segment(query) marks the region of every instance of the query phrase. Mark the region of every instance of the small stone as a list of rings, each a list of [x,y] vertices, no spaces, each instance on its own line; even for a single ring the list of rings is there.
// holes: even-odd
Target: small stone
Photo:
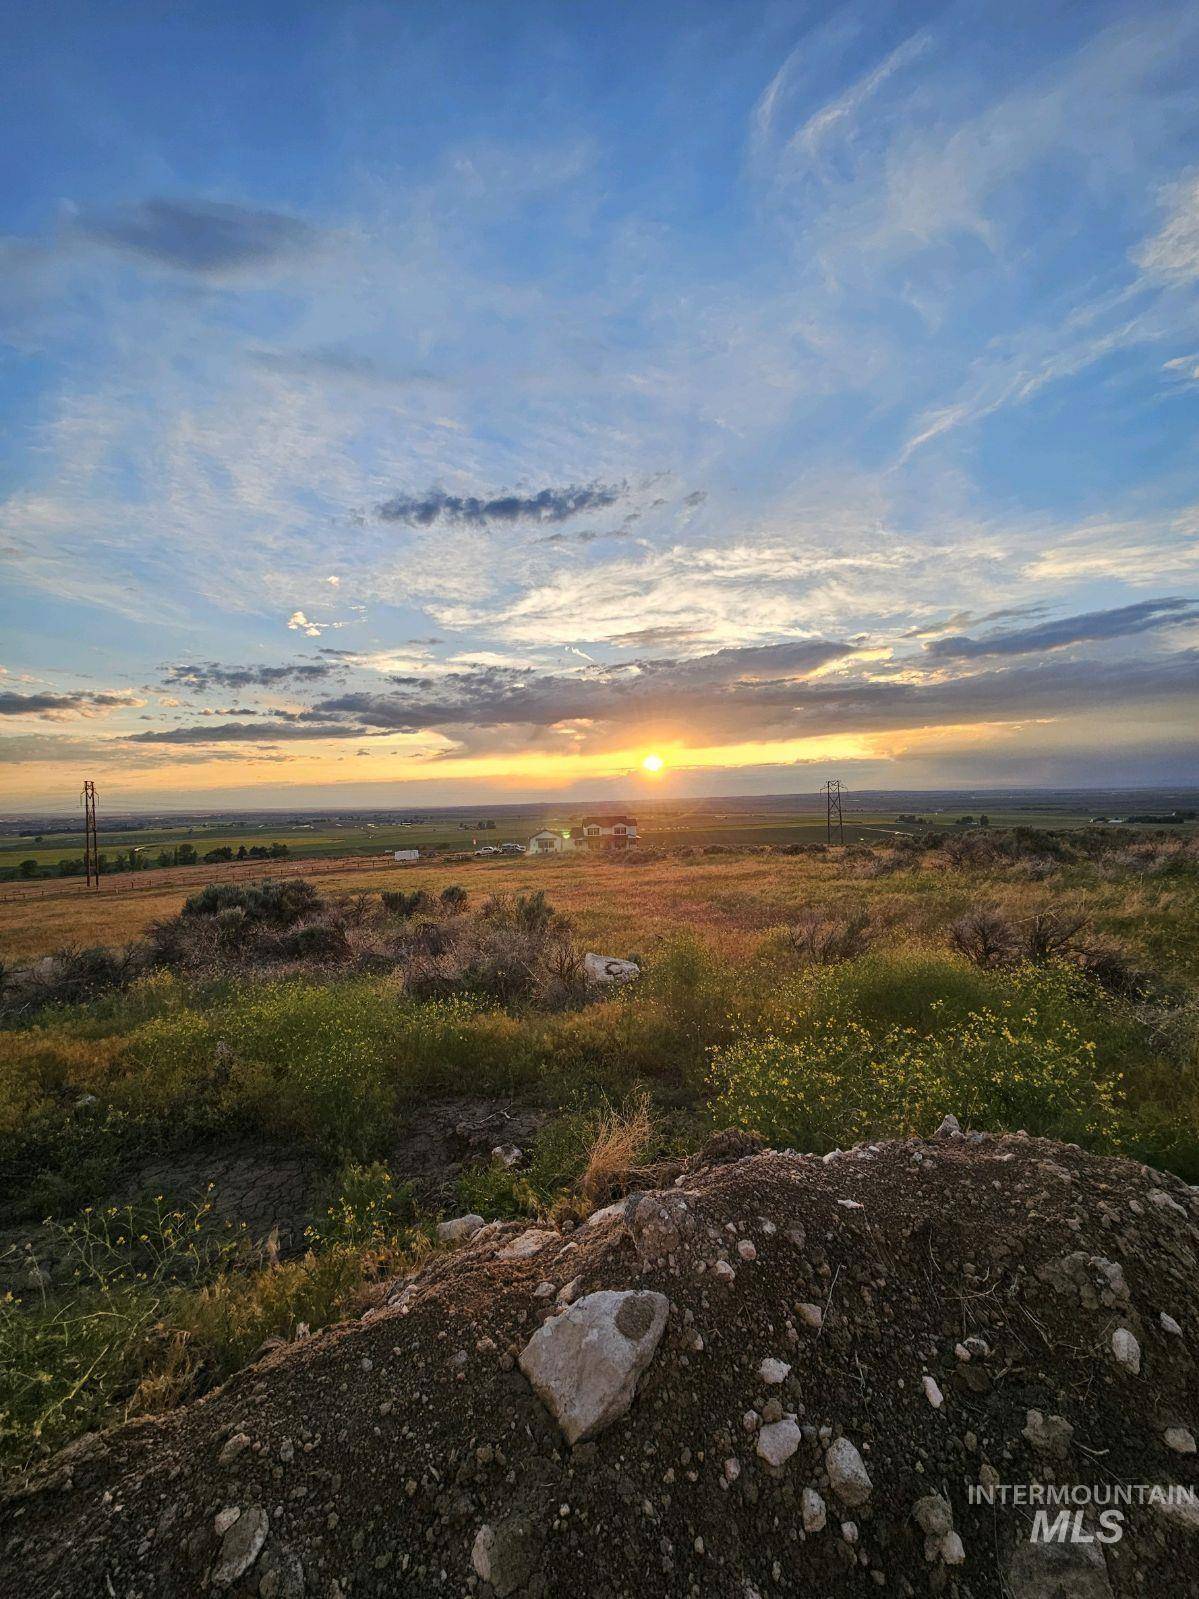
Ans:
[[[750,1239],[741,1239],[737,1246],[737,1252],[741,1259],[748,1262],[756,1260],[757,1256],[757,1252],[756,1247]]]
[[[758,1374],[762,1381],[768,1385],[774,1385],[781,1384],[792,1370],[790,1365],[776,1358],[767,1357],[760,1363]]]
[[[807,1327],[816,1331],[821,1330],[823,1322],[823,1310],[819,1305],[814,1303],[801,1302],[796,1304],[796,1312]]]
[[[1059,1415],[1044,1416],[1039,1410],[1029,1409],[1026,1413],[1026,1426],[1022,1431],[1025,1438],[1036,1451],[1058,1458],[1064,1458],[1070,1450],[1074,1429],[1066,1419]]]
[[[947,1565],[955,1565],[963,1563],[965,1559],[965,1550],[959,1534],[951,1529],[942,1540],[941,1547],[941,1558]]]
[[[803,1525],[806,1532],[813,1533],[823,1530],[827,1523],[827,1508],[821,1495],[813,1487],[804,1487],[801,1499]]]
[[[438,1224],[436,1231],[439,1242],[450,1244],[465,1242],[485,1225],[484,1218],[472,1213],[447,1220]]]
[[[217,1458],[218,1466],[229,1467],[245,1449],[249,1447],[251,1441],[248,1435],[243,1432],[238,1432],[231,1436],[219,1451]]]
[[[734,1457],[728,1457],[723,1464],[723,1474],[726,1482],[733,1482],[740,1476],[741,1468],[739,1460]]]
[[[1166,1312],[1162,1311],[1159,1315],[1159,1321],[1163,1330],[1173,1336],[1182,1337],[1182,1328],[1178,1322]]]
[[[853,1544],[857,1543],[859,1535],[859,1530],[856,1523],[846,1520],[841,1523],[841,1533],[845,1542],[849,1544]]]
[[[1113,1332],[1111,1342],[1113,1354],[1118,1364],[1132,1375],[1139,1375],[1141,1363],[1141,1352],[1139,1343],[1131,1331],[1123,1327],[1118,1327]]]
[[[711,1268],[713,1276],[719,1281],[730,1284],[734,1281],[736,1274],[735,1270],[728,1261],[718,1260]]]
[[[547,1230],[533,1228],[523,1232],[497,1253],[497,1259],[505,1261],[525,1259],[539,1252],[550,1243],[558,1241],[558,1234]]]
[[[538,1544],[532,1523],[522,1517],[514,1517],[495,1525],[485,1524],[480,1527],[472,1548],[472,1565],[479,1578],[490,1585],[501,1599],[525,1585],[535,1569],[538,1553]]]
[[[223,1537],[225,1533],[240,1517],[242,1513],[240,1507],[235,1506],[226,1508],[217,1513],[214,1519],[214,1531],[217,1537]]]
[[[952,1508],[947,1500],[939,1494],[930,1494],[919,1499],[913,1507],[913,1517],[927,1536],[940,1538],[951,1531],[953,1519]]]
[[[255,1506],[243,1511],[236,1520],[223,1534],[217,1562],[211,1574],[211,1582],[214,1587],[223,1588],[231,1586],[252,1566],[266,1541],[269,1530],[269,1518],[262,1508]]]
[[[933,1136],[939,1138],[961,1137],[961,1126],[956,1116],[951,1113],[944,1116]]]
[[[830,1445],[826,1455],[826,1464],[832,1489],[844,1503],[853,1506],[860,1504],[870,1497],[873,1485],[859,1451],[848,1438],[842,1436],[834,1440]]]
[[[1196,1441],[1193,1433],[1187,1428],[1175,1425],[1164,1430],[1163,1437],[1166,1445],[1175,1452],[1182,1454],[1194,1454],[1196,1450]]]
[[[930,1375],[925,1375],[922,1380],[925,1395],[932,1407],[937,1410],[942,1406],[944,1399],[942,1391],[934,1378]]]
[[[759,1430],[756,1443],[757,1454],[771,1466],[780,1467],[796,1452],[802,1439],[802,1433],[794,1417],[786,1416],[781,1420],[765,1426]]]

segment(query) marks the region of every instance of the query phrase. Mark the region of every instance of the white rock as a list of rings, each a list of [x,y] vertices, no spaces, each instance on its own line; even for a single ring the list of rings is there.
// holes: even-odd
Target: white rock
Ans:
[[[922,1380],[925,1395],[932,1408],[939,1409],[945,1400],[942,1391],[934,1378],[926,1374]]]
[[[1182,1329],[1180,1325],[1174,1318],[1164,1311],[1159,1313],[1159,1322],[1164,1331],[1174,1336],[1182,1337]]]
[[[961,1126],[955,1115],[946,1113],[933,1136],[935,1137],[950,1138],[956,1136],[961,1136]]]
[[[757,1432],[756,1453],[771,1466],[779,1467],[794,1455],[802,1439],[802,1432],[794,1416],[785,1416],[779,1421],[765,1425]]]
[[[711,1268],[713,1276],[719,1281],[730,1284],[735,1280],[736,1272],[729,1262],[718,1259]]]
[[[640,967],[633,962],[589,952],[584,954],[584,978],[589,984],[603,985],[627,982],[640,976]]]
[[[588,1227],[599,1225],[618,1217],[623,1217],[626,1207],[626,1201],[622,1200],[593,1212],[585,1221],[584,1225]]]
[[[454,1244],[462,1242],[470,1238],[485,1225],[484,1218],[475,1214],[468,1214],[441,1222],[437,1227],[437,1237],[439,1242]]]
[[[544,1280],[537,1285],[534,1291],[534,1297],[539,1298],[548,1298],[553,1296],[556,1290],[556,1286],[553,1281],[548,1280]]]
[[[822,1328],[823,1320],[823,1309],[818,1305],[813,1303],[801,1302],[796,1305],[796,1311],[805,1325],[814,1330],[818,1331]]]
[[[849,1198],[841,1198],[836,1201],[837,1204],[848,1209],[859,1209],[863,1208],[860,1202]]]
[[[214,1518],[214,1531],[217,1537],[223,1537],[225,1533],[240,1517],[242,1512],[240,1507],[227,1507],[216,1514]]]
[[[1131,1331],[1123,1327],[1118,1327],[1112,1332],[1111,1345],[1113,1354],[1118,1364],[1131,1374],[1136,1375],[1140,1373],[1141,1359],[1141,1352],[1139,1343]]]
[[[491,1151],[492,1157],[506,1169],[514,1169],[524,1157],[519,1147],[513,1144],[507,1144],[494,1147]]]
[[[965,1551],[960,1535],[955,1531],[950,1530],[943,1538],[941,1544],[941,1558],[946,1564],[955,1565],[963,1563],[965,1559]]]
[[[859,1531],[856,1523],[846,1520],[841,1523],[841,1531],[845,1543],[854,1544],[858,1541]]]
[[[740,1476],[741,1468],[739,1460],[735,1457],[728,1457],[723,1464],[723,1474],[726,1482],[733,1482]]]
[[[550,1243],[559,1241],[559,1235],[554,1232],[535,1228],[524,1231],[497,1253],[497,1259],[507,1261],[527,1258],[539,1252]]]
[[[629,1410],[639,1378],[652,1359],[666,1324],[670,1303],[663,1294],[645,1291],[603,1290],[586,1295],[536,1331],[519,1357],[519,1365],[571,1444],[596,1434]]]
[[[237,1581],[253,1564],[265,1543],[269,1530],[269,1521],[266,1511],[256,1506],[245,1510],[223,1534],[218,1558],[210,1576],[213,1587],[225,1588]]]
[[[1164,1430],[1163,1437],[1166,1444],[1171,1450],[1181,1454],[1194,1454],[1196,1450],[1196,1441],[1194,1435],[1189,1429],[1179,1426],[1172,1426]]]
[[[741,1259],[748,1262],[756,1260],[757,1256],[757,1252],[756,1247],[750,1239],[741,1239],[737,1246],[737,1252]]]
[[[845,1436],[833,1440],[826,1454],[826,1467],[833,1490],[842,1501],[850,1506],[862,1503],[870,1496],[873,1486],[859,1451]]]
[[[805,1531],[811,1533],[823,1530],[827,1523],[827,1509],[822,1496],[813,1488],[805,1487],[802,1494],[802,1518]]]
[[[791,1371],[791,1365],[772,1357],[767,1357],[759,1364],[758,1373],[762,1381],[769,1385],[781,1384]]]

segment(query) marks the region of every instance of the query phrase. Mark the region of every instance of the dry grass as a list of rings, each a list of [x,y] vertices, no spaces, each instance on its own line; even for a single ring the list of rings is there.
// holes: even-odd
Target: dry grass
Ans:
[[[889,935],[918,946],[943,945],[950,923],[984,903],[1015,922],[1061,905],[1064,893],[1088,915],[1096,932],[1118,937],[1162,966],[1199,978],[1199,940],[1192,936],[1196,895],[1193,881],[1101,872],[1089,865],[1067,868],[1044,881],[1028,879],[1006,868],[957,870],[932,856],[915,869],[867,877],[852,851],[833,850],[817,857],[748,852],[744,855],[659,859],[633,864],[608,859],[481,861],[364,868],[324,861],[316,884],[323,895],[422,889],[435,896],[452,883],[463,883],[476,905],[490,895],[545,890],[556,909],[569,916],[584,947],[612,955],[645,954],[683,927],[694,931],[732,963],[747,958],[767,930],[795,925],[808,915],[838,917],[864,905]],[[189,893],[228,874],[220,866],[175,872],[168,886],[92,894],[70,882],[52,896],[6,897],[0,905],[0,958],[11,964],[26,962],[67,944],[122,944],[142,935],[150,923],[176,913]]]
[[[649,1150],[654,1134],[647,1096],[641,1095],[626,1111],[608,1110],[600,1120],[580,1183],[580,1190],[587,1201],[595,1205],[605,1203],[614,1193],[624,1191],[628,1175]]]

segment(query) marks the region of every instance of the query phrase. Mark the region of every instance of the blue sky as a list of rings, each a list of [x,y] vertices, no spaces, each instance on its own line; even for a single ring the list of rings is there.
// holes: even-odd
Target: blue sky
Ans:
[[[88,771],[116,802],[399,803],[641,791],[641,755],[663,752],[667,793],[810,790],[832,771],[858,787],[1199,781],[1199,491],[1194,470],[1199,358],[1199,9],[1192,5],[405,4],[49,4],[5,7],[10,59],[0,138],[10,155],[0,192],[0,556],[5,566],[0,731],[5,806],[71,804]]]

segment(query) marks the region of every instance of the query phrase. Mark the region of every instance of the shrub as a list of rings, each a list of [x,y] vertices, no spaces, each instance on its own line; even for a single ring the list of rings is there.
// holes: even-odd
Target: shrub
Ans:
[[[420,913],[427,913],[433,910],[433,900],[423,888],[409,892],[399,890],[382,892],[380,898],[384,908],[390,915],[407,920]]]
[[[623,1111],[608,1108],[601,1112],[588,1153],[586,1166],[582,1174],[580,1187],[583,1197],[594,1204],[606,1203],[620,1188],[621,1181],[644,1155],[651,1143],[653,1135],[648,1096],[642,1093]]]
[[[458,913],[464,910],[469,897],[467,889],[460,884],[450,884],[440,894],[440,903],[444,910],[452,914]]]
[[[247,886],[230,883],[210,884],[185,901],[181,914],[186,917],[214,916],[223,911],[233,909],[242,910],[247,923],[262,923],[281,928],[291,926],[302,918],[312,916],[324,908],[324,902],[311,883],[301,877],[278,881],[268,881]]]
[[[949,935],[951,946],[975,965],[986,968],[1007,964],[1014,959],[1017,947],[1017,935],[1009,920],[994,907],[982,907],[970,911],[951,924]]]
[[[855,958],[865,952],[872,940],[870,917],[864,909],[858,909],[842,917],[812,911],[805,914],[789,930],[792,947],[804,958],[817,964],[826,965]]]

